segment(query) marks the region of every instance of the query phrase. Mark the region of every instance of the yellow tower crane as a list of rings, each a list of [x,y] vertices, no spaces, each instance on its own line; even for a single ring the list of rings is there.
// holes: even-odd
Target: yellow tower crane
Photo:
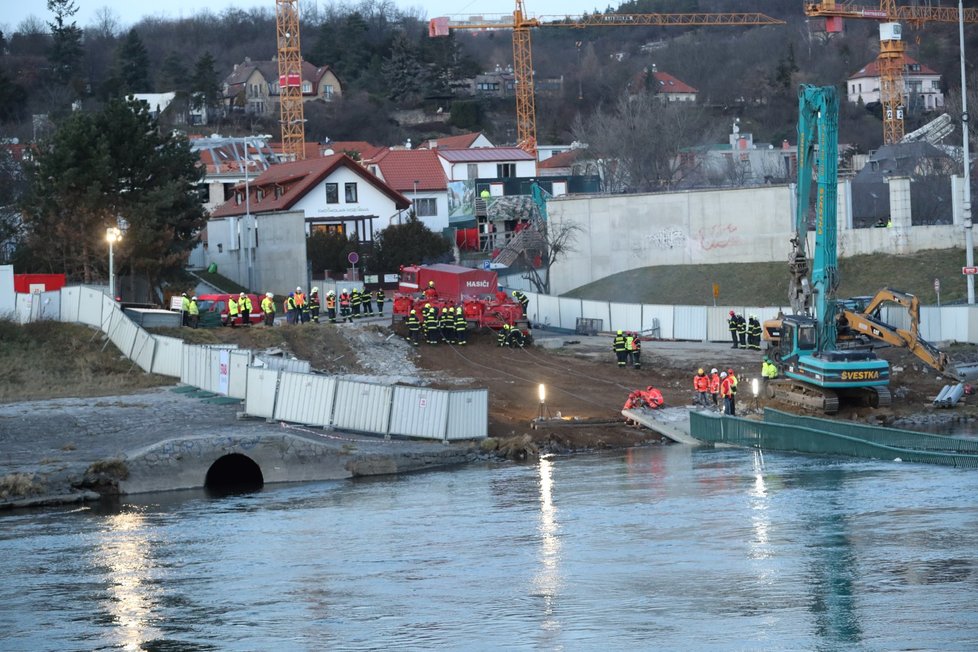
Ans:
[[[548,16],[530,17],[525,14],[523,0],[516,0],[516,7],[511,17],[503,16],[496,20],[482,16],[464,17],[441,17],[432,19],[429,23],[429,37],[447,36],[452,29],[482,30],[509,29],[513,30],[513,54],[518,146],[529,153],[536,155],[536,126],[530,29],[545,27],[584,28],[590,27],[655,26],[754,26],[780,24],[785,22],[759,13],[594,14],[576,17],[562,16]]]
[[[841,32],[843,19],[869,19],[881,22],[880,37],[880,50],[877,60],[880,78],[880,100],[883,111],[883,144],[892,144],[900,142],[904,135],[904,119],[903,94],[905,89],[904,72],[905,51],[901,31],[901,22],[906,22],[918,27],[929,22],[959,23],[959,12],[957,8],[925,5],[900,6],[893,0],[881,0],[879,7],[859,6],[848,2],[838,3],[834,0],[822,0],[818,2],[806,2],[804,9],[807,16],[826,18],[826,32]],[[978,22],[978,9],[971,8],[963,10],[963,22],[973,23]]]
[[[303,160],[305,156],[304,116],[302,94],[302,63],[300,47],[298,0],[276,0],[276,20],[281,132],[284,157],[289,160]]]

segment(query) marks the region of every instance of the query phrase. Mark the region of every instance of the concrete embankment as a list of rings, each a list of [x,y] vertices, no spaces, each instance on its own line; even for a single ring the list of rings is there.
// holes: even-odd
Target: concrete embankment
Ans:
[[[0,508],[43,505],[97,499],[100,493],[135,493],[201,487],[208,484],[261,483],[326,480],[417,471],[460,464],[476,459],[479,450],[467,442],[448,445],[438,442],[394,441],[310,428],[288,427],[259,420],[236,418],[241,406],[209,404],[194,398],[162,389],[132,395],[83,399],[63,399],[0,405]]]

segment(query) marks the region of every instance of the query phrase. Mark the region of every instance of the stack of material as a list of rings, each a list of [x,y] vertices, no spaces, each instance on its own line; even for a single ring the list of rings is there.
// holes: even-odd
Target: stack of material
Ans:
[[[167,310],[153,309],[125,308],[124,312],[132,321],[146,329],[153,328],[175,327],[180,327],[182,323],[182,317],[181,313]]]

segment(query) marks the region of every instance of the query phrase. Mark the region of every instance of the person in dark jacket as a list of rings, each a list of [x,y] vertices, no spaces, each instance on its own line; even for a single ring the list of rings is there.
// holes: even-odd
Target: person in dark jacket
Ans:
[[[734,310],[730,310],[728,318],[728,327],[732,342],[732,348],[737,349],[739,345],[738,325],[738,320]]]
[[[626,339],[623,330],[618,330],[613,341],[613,352],[615,353],[617,361],[617,366],[622,369],[626,367],[627,361],[627,350]]]

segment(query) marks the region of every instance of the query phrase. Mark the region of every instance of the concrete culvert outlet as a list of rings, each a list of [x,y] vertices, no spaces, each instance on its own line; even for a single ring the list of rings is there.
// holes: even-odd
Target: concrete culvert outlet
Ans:
[[[205,483],[205,489],[222,493],[227,492],[254,491],[262,488],[264,481],[262,472],[258,464],[245,455],[235,453],[222,456],[211,465],[206,474]]]

